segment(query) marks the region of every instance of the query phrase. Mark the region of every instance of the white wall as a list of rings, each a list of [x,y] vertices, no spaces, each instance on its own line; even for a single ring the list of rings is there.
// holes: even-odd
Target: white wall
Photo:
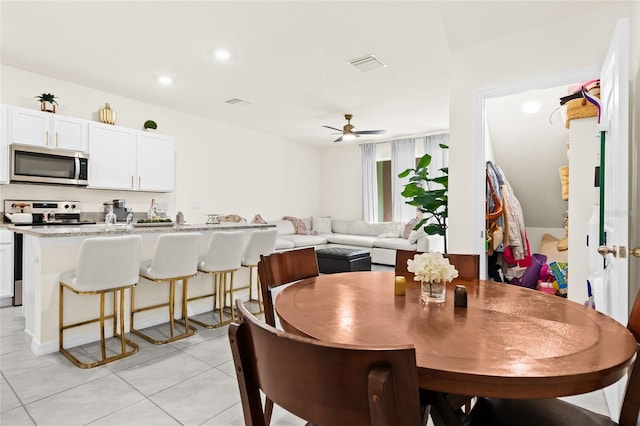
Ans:
[[[363,218],[362,205],[362,179],[361,150],[358,144],[346,144],[324,149],[321,152],[320,162],[322,177],[322,185],[320,196],[321,215],[325,215],[340,219],[359,219]]]
[[[174,215],[177,208],[182,209],[186,220],[193,223],[205,222],[207,213],[236,213],[250,220],[257,212],[267,219],[279,218],[285,215],[308,217],[319,213],[320,171],[320,153],[317,148],[285,140],[162,107],[2,65],[0,80],[1,90],[0,103],[38,109],[39,105],[34,96],[44,92],[52,93],[59,97],[58,114],[93,120],[97,120],[97,111],[108,101],[117,114],[117,125],[141,130],[144,120],[152,119],[158,123],[158,132],[176,137],[176,191],[168,194],[126,191],[95,190],[46,185],[0,185],[0,199],[70,199],[82,201],[83,211],[102,211],[102,202],[122,197],[127,200],[127,206],[138,212],[147,210],[152,198],[169,204],[169,214]]]

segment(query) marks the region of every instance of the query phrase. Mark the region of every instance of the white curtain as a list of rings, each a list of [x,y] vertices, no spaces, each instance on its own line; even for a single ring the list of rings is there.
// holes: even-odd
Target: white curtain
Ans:
[[[443,144],[448,145],[449,135],[448,133],[444,133],[440,134],[432,135],[424,137],[424,144],[425,152],[431,155],[432,159],[428,169],[429,177],[434,178],[444,174],[439,170],[444,167],[448,167],[448,149],[441,149],[438,144]]]
[[[361,144],[362,174],[363,218],[365,221],[373,223],[378,222],[378,197],[377,176],[376,147],[376,143]]]
[[[407,222],[416,215],[416,208],[405,203],[406,199],[401,194],[405,186],[409,181],[409,177],[402,178],[398,178],[398,174],[409,168],[415,168],[415,141],[412,137],[411,139],[402,139],[391,141],[391,155],[392,193],[393,221]]]

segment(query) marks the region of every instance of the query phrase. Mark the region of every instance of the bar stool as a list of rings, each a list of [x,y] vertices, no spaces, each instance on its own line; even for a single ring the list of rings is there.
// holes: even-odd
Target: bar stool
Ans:
[[[277,229],[254,230],[250,235],[242,258],[241,265],[249,268],[249,282],[248,286],[237,288],[239,290],[249,287],[249,300],[258,302],[259,311],[257,313],[263,313],[264,309],[260,287],[260,277],[256,273],[257,295],[257,300],[253,298],[253,276],[254,270],[257,271],[257,267],[260,260],[261,255],[265,256],[274,252],[277,238]]]
[[[138,280],[138,270],[141,257],[142,245],[142,238],[138,235],[131,236],[87,238],[82,242],[76,269],[61,273],[59,280],[59,351],[75,365],[81,368],[91,368],[111,362],[134,354],[138,352],[138,345],[124,337],[124,294],[127,289],[133,289]],[[100,322],[100,334],[101,360],[90,363],[84,363],[79,360],[65,348],[63,339],[65,330],[96,322]],[[64,288],[78,295],[100,295],[100,317],[64,325]],[[107,319],[113,319],[113,336],[120,339],[120,352],[115,355],[107,357],[104,324]],[[105,316],[105,297],[106,293],[113,293],[113,308],[111,314]],[[127,351],[127,344],[131,349]]]
[[[139,273],[141,277],[154,283],[169,282],[169,302],[143,307],[135,308],[135,289],[132,289],[130,322],[131,332],[154,344],[164,344],[191,336],[196,333],[196,329],[189,325],[187,310],[188,279],[196,275],[202,235],[198,233],[184,233],[161,234],[156,242],[152,259],[144,261],[139,265]],[[167,307],[169,311],[169,319],[170,337],[166,339],[156,339],[134,327],[134,317],[136,313]],[[182,280],[182,316],[184,331],[179,334],[175,333],[174,305],[175,301],[175,285],[178,280]]]
[[[246,234],[242,231],[225,231],[221,232],[214,232],[209,242],[205,256],[200,259],[197,269],[201,272],[212,274],[213,278],[213,292],[186,299],[190,301],[211,297],[213,298],[213,308],[212,312],[219,311],[219,321],[216,323],[207,323],[192,318],[191,321],[201,326],[211,329],[230,323],[235,317],[233,306],[233,291],[234,275],[236,271],[240,269],[245,243]],[[230,310],[232,318],[225,322],[223,312],[226,305],[225,297],[227,293],[231,294]],[[219,300],[220,306],[216,308]]]

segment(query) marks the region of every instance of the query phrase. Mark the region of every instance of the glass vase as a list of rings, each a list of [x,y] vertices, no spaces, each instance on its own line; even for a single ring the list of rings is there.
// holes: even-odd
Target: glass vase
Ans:
[[[421,281],[421,287],[420,300],[422,304],[435,304],[444,303],[446,298],[446,283],[443,281]]]

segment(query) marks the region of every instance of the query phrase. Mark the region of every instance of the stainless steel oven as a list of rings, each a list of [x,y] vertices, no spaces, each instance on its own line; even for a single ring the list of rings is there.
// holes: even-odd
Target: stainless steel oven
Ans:
[[[15,182],[88,186],[88,163],[89,157],[87,153],[69,150],[54,149],[27,145],[11,144],[11,154],[10,181]]]

